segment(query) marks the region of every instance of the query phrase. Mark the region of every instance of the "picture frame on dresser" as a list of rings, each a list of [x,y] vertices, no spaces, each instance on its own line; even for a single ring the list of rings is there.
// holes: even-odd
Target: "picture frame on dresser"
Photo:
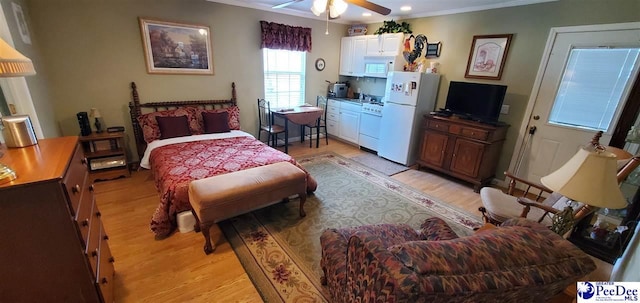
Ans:
[[[203,75],[214,75],[213,66],[212,47],[209,27],[205,25],[190,24],[173,22],[151,19],[140,17],[139,20],[146,64],[147,72],[151,74],[180,74]]]
[[[493,80],[500,80],[503,72],[506,59],[513,35],[514,34],[500,34],[498,35],[475,35],[473,38],[467,66],[465,74],[465,78],[473,78]]]

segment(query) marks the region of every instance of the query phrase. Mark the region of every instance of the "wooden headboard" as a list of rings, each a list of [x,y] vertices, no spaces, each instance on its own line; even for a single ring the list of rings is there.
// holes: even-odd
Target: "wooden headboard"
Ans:
[[[132,122],[138,156],[141,160],[147,145],[147,144],[143,137],[143,133],[138,121],[137,117],[148,112],[155,112],[164,110],[175,109],[181,107],[196,107],[206,109],[214,109],[235,106],[237,101],[235,82],[232,82],[231,86],[232,88],[231,99],[209,100],[177,101],[165,101],[145,103],[140,103],[140,101],[135,82],[131,82],[132,96],[133,101],[129,103],[131,122]]]

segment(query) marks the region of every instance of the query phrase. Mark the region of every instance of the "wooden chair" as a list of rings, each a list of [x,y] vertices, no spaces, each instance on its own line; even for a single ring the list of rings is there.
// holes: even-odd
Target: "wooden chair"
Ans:
[[[313,130],[316,129],[316,148],[320,147],[319,146],[319,138],[321,129],[324,129],[323,133],[325,137],[327,146],[328,144],[328,138],[326,122],[327,108],[327,98],[322,96],[317,96],[317,107],[323,108],[323,113],[317,120],[316,125],[304,125],[302,128],[302,137],[304,141],[307,127],[309,130],[309,147],[312,147],[312,141]]]
[[[498,189],[486,187],[481,190],[481,198],[483,206],[479,208],[485,223],[500,224],[510,218],[517,217],[522,217],[542,223],[548,226],[552,226],[552,217],[560,213],[566,205],[566,198],[541,184],[517,177],[509,172],[504,173],[510,180],[506,194]],[[613,147],[603,147],[608,151],[614,153],[618,158],[618,166],[617,177],[618,183],[622,182],[626,177],[640,165],[640,155],[635,156],[623,150]],[[575,201],[578,205],[574,208],[574,223],[579,221],[595,210],[595,208]],[[603,148],[598,142],[601,134],[597,134],[591,142],[594,147]]]
[[[277,135],[285,132],[284,127],[279,125],[274,125],[273,120],[273,116],[270,110],[270,103],[264,99],[258,99],[258,110],[259,124],[258,139],[259,141],[262,132],[268,133],[267,142],[270,146],[275,147],[277,142]]]

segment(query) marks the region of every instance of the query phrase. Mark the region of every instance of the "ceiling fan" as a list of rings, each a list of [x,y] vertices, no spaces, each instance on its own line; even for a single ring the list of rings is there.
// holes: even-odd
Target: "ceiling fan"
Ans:
[[[365,0],[314,0],[311,10],[318,17],[322,12],[327,12],[330,18],[336,18],[346,11],[347,7],[347,3],[353,4],[383,15],[390,15],[391,10],[387,8]],[[283,8],[292,4],[300,2],[305,0],[291,0],[271,7],[275,9]]]

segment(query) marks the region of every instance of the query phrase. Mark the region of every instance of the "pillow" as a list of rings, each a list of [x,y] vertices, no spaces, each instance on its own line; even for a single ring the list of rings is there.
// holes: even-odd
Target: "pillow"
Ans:
[[[207,109],[198,109],[199,113],[211,113],[228,112],[228,125],[230,130],[240,130],[240,126],[239,115],[240,114],[238,106],[232,106],[227,108],[209,110]],[[199,114],[195,116],[198,117],[201,129],[204,130],[204,123],[202,120],[203,115]]]
[[[160,139],[165,139],[177,137],[187,136],[191,136],[188,119],[186,115],[182,116],[168,117],[157,116],[156,118],[160,132]]]
[[[214,113],[206,112],[202,112],[202,116],[204,125],[204,129],[203,133],[207,134],[216,133],[230,132],[229,121],[229,116],[228,112],[224,111],[222,112]]]
[[[196,108],[192,107],[185,107],[176,109],[154,112],[141,115],[137,118],[143,133],[143,137],[146,142],[149,143],[160,138],[160,132],[156,118],[157,117],[164,117],[187,116],[189,123],[189,128],[192,134],[197,134],[201,133],[201,128],[198,120],[196,116]]]

